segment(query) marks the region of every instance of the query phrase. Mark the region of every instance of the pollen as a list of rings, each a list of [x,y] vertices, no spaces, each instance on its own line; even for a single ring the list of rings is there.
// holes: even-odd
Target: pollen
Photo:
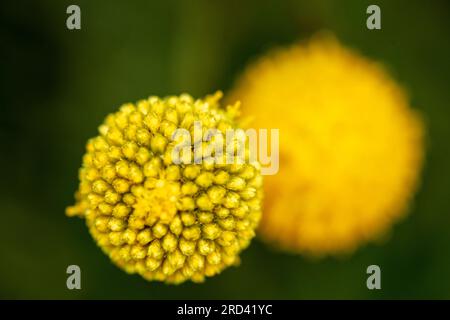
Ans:
[[[279,172],[275,175],[265,177],[265,194],[264,212],[259,231],[261,237],[267,242],[283,249],[309,255],[348,254],[361,245],[378,239],[390,231],[392,225],[406,214],[419,183],[424,153],[424,126],[421,116],[410,106],[407,94],[391,77],[381,64],[370,60],[340,44],[332,35],[319,35],[304,43],[270,53],[251,65],[238,81],[228,98],[242,101],[242,116],[253,119],[250,124],[252,128],[278,128],[280,133],[280,153]],[[228,192],[224,204],[227,209],[231,207],[236,190],[241,190],[239,198],[252,198],[256,191],[234,177],[225,185],[234,192]],[[240,221],[235,226],[245,228]]]
[[[223,271],[227,267],[239,264],[239,253],[248,246],[261,217],[261,204],[263,193],[258,163],[233,164],[197,163],[176,164],[172,158],[172,151],[177,142],[171,138],[177,127],[192,131],[195,122],[199,121],[205,129],[238,128],[236,105],[225,108],[218,103],[223,94],[219,93],[195,100],[187,94],[165,98],[151,97],[133,104],[125,104],[115,113],[108,115],[99,129],[99,135],[88,141],[79,176],[80,181],[75,205],[67,208],[66,214],[86,219],[87,226],[94,240],[118,267],[131,274],[138,274],[150,281],[160,281],[177,284],[188,280],[200,282]],[[240,213],[233,217],[230,209]],[[204,141],[206,148],[210,141]]]

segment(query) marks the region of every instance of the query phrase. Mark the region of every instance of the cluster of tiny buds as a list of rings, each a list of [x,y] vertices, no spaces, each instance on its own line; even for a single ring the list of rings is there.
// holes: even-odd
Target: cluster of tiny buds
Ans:
[[[149,280],[164,281],[168,283],[180,283],[186,280],[201,282],[207,276],[213,276],[228,266],[239,263],[239,252],[247,247],[253,237],[261,215],[262,179],[258,163],[218,164],[206,161],[198,164],[174,164],[171,157],[175,142],[171,140],[173,132],[180,127],[191,131],[195,121],[200,121],[205,128],[216,128],[222,132],[236,127],[235,118],[238,113],[237,105],[222,109],[218,103],[221,93],[195,100],[190,95],[173,96],[163,99],[154,97],[131,104],[124,104],[117,113],[109,115],[99,129],[100,135],[88,141],[79,176],[80,182],[75,205],[66,210],[67,215],[85,217],[91,234],[98,244],[114,263],[129,273],[137,273]]]

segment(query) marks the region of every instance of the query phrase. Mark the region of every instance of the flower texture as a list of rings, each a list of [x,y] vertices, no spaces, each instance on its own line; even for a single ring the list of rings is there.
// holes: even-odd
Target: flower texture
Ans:
[[[190,95],[173,96],[162,99],[154,97],[131,104],[124,104],[117,113],[108,115],[105,121],[99,128],[100,135],[88,141],[79,176],[80,182],[75,205],[67,209],[66,215],[84,217],[90,232],[97,243],[115,264],[129,273],[137,273],[149,280],[164,281],[168,283],[179,283],[189,280],[200,282],[207,276],[213,276],[229,266],[239,262],[238,253],[249,245],[261,215],[262,181],[258,163],[236,163],[226,164],[209,161],[175,164],[173,157],[173,151],[176,141],[172,139],[174,131],[180,127],[192,132],[195,121],[199,121],[205,129],[217,129],[222,133],[235,127],[239,104],[221,108],[218,102],[221,96],[219,92],[214,95],[194,101]],[[207,145],[214,142],[193,141]]]
[[[285,249],[317,256],[329,254],[350,253],[358,246],[370,240],[375,240],[385,233],[393,223],[403,216],[418,184],[424,150],[423,143],[424,128],[421,118],[409,106],[408,98],[400,86],[395,83],[380,64],[369,60],[343,46],[331,35],[319,35],[306,43],[273,52],[251,65],[239,80],[229,98],[242,100],[242,114],[253,118],[252,128],[280,128],[280,169],[277,175],[266,177],[264,186],[266,195],[260,233],[265,240]]]

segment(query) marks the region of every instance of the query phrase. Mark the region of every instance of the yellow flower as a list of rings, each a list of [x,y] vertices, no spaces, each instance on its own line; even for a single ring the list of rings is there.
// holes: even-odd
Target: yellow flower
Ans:
[[[380,64],[369,60],[342,46],[332,36],[319,36],[302,45],[276,51],[262,58],[247,69],[230,95],[231,99],[242,100],[242,114],[253,118],[252,128],[280,128],[280,169],[277,175],[266,177],[265,186],[266,199],[260,229],[261,236],[267,241],[289,250],[315,255],[333,254],[352,251],[358,246],[381,235],[403,215],[417,186],[423,155],[423,125],[421,119],[409,106],[408,99],[401,87],[394,82]]]
[[[66,215],[85,217],[90,232],[97,243],[115,264],[129,273],[138,273],[146,279],[177,283],[189,280],[200,282],[207,276],[213,276],[229,266],[238,263],[240,251],[247,247],[254,234],[261,215],[262,180],[257,163],[223,164],[206,161],[191,163],[187,160],[175,165],[172,152],[179,141],[172,139],[176,130],[182,128],[192,132],[197,121],[206,129],[219,129],[221,134],[236,127],[235,117],[238,105],[221,108],[218,102],[221,96],[220,92],[195,101],[189,95],[173,96],[163,99],[154,97],[131,104],[124,104],[117,113],[108,115],[105,121],[99,128],[100,135],[88,141],[79,176],[80,182],[75,205],[66,209]],[[237,180],[241,182],[238,189],[233,182]]]

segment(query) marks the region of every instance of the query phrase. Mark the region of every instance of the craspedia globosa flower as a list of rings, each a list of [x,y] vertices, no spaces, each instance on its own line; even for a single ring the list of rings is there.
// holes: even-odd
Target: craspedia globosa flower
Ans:
[[[263,239],[288,250],[315,255],[348,253],[367,241],[374,240],[386,232],[393,223],[403,216],[418,184],[424,149],[423,144],[423,125],[420,117],[410,108],[408,98],[400,86],[395,83],[382,66],[344,47],[333,36],[321,35],[304,44],[273,52],[251,65],[239,80],[229,98],[242,100],[242,114],[253,118],[252,128],[280,128],[280,165],[278,174],[266,177],[264,211],[259,231]]]
[[[216,129],[223,134],[228,129],[236,128],[237,104],[222,108],[218,101],[221,96],[220,92],[202,99],[194,100],[190,95],[173,96],[162,99],[154,97],[131,104],[124,104],[117,113],[108,115],[105,121],[99,128],[99,135],[88,141],[79,176],[80,182],[75,205],[67,209],[66,215],[84,217],[90,232],[97,243],[115,264],[129,273],[138,273],[146,279],[177,283],[189,280],[200,282],[207,276],[213,276],[229,266],[238,263],[240,251],[247,247],[254,234],[261,215],[262,181],[258,163],[222,163],[209,161],[193,162],[185,161],[178,163],[173,160],[173,150],[178,140],[172,139],[176,129],[182,128],[192,132],[196,123],[200,123],[204,130]],[[206,145],[214,140],[208,141],[193,141]]]

